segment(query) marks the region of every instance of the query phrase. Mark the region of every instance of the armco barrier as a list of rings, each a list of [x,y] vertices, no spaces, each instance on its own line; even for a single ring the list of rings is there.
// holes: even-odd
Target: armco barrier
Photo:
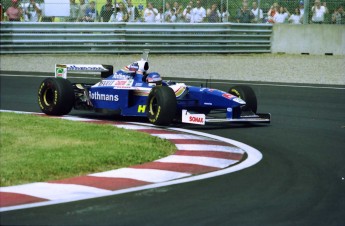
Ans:
[[[143,48],[148,48],[154,53],[271,53],[271,45],[272,25],[264,24],[207,23],[197,24],[173,23],[156,24],[158,23],[41,23],[3,22],[1,25],[1,54],[12,53],[141,53]]]

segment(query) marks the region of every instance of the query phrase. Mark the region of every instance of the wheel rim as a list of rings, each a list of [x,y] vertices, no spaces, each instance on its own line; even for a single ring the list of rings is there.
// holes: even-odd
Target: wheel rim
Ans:
[[[157,112],[158,106],[156,97],[152,97],[151,101],[150,99],[150,105],[149,103],[150,108],[149,111],[151,115],[155,115]]]
[[[54,99],[54,93],[53,89],[49,88],[47,88],[44,92],[43,96],[43,100],[46,106],[50,106],[53,103]]]

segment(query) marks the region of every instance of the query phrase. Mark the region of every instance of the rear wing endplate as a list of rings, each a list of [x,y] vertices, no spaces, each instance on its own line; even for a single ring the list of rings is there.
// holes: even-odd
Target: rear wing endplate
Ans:
[[[55,67],[55,77],[63,78],[66,79],[68,71],[83,72],[108,72],[109,70],[104,65],[98,64],[56,64]]]

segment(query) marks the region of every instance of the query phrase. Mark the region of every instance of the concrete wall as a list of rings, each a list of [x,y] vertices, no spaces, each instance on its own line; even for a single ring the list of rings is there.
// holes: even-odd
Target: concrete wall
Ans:
[[[345,55],[345,25],[331,25],[323,24],[325,25],[314,24],[304,25],[282,24],[277,24],[273,26],[272,45],[272,53],[279,53],[302,54],[302,53],[309,54],[323,55],[326,54],[341,55]]]

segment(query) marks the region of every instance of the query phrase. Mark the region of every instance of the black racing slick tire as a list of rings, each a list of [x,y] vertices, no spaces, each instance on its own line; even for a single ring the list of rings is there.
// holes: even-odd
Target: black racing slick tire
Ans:
[[[248,111],[250,110],[256,114],[257,110],[257,99],[255,93],[251,87],[242,85],[237,85],[239,86],[234,86],[230,88],[228,93],[229,93],[236,96],[240,98],[246,102],[246,104],[243,108],[242,106],[242,111]]]
[[[43,81],[39,87],[38,94],[38,100],[39,106],[42,112],[48,115],[53,115],[58,116],[68,114],[71,110],[74,104],[75,99],[74,90],[72,85],[67,79],[59,78],[48,78]]]
[[[157,86],[153,88],[152,89],[148,97],[146,111],[147,109],[147,116],[149,120],[152,124],[165,126],[171,124],[173,120],[175,117],[177,104],[176,97],[174,92],[170,87],[164,86]]]

